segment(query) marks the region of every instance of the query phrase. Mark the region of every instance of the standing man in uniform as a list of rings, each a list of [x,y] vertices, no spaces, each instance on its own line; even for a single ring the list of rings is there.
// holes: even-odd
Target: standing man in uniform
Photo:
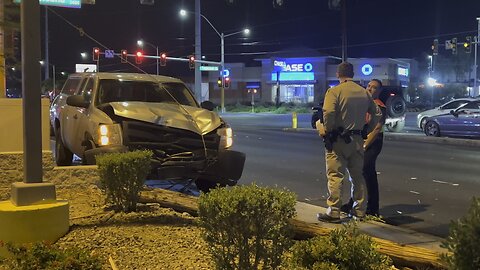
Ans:
[[[379,211],[379,195],[378,182],[376,168],[376,160],[382,149],[383,143],[383,132],[387,114],[385,104],[379,99],[382,89],[382,84],[380,80],[376,79],[372,79],[368,84],[366,90],[371,95],[379,109],[381,110],[382,116],[380,120],[370,133],[368,135],[364,143],[364,148],[365,152],[364,154],[363,175],[365,179],[367,191],[367,203],[366,214],[369,215],[380,216]],[[351,197],[349,202],[341,206],[341,211],[347,213],[351,211],[353,204],[353,199]],[[370,122],[370,116],[367,112],[366,122]]]
[[[341,81],[339,85],[329,89],[325,96],[323,108],[324,124],[326,143],[326,160],[327,184],[329,192],[329,196],[327,200],[328,207],[325,213],[319,213],[317,217],[319,221],[332,222],[340,222],[341,192],[342,182],[347,168],[352,178],[352,194],[354,202],[351,213],[355,218],[363,218],[365,214],[365,207],[364,203],[365,195],[365,181],[362,174],[364,158],[364,140],[363,136],[365,128],[365,117],[368,112],[372,116],[368,125],[373,128],[381,118],[381,113],[374,102],[372,98],[363,87],[353,82],[354,71],[352,63],[344,62],[337,67],[337,78]]]

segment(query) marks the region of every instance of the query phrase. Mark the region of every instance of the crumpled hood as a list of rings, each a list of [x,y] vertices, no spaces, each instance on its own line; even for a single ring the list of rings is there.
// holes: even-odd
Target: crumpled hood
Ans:
[[[204,135],[218,128],[221,124],[220,117],[215,113],[202,108],[187,106],[183,106],[176,104],[160,103],[138,102],[111,102],[110,104],[113,108],[116,115],[127,118],[148,122],[159,125],[188,130],[201,135]]]

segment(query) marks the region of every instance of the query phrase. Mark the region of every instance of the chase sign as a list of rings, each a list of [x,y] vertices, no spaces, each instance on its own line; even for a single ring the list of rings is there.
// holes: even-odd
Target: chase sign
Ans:
[[[275,71],[288,72],[311,72],[313,69],[313,65],[310,63],[287,63],[286,61],[278,60],[274,60],[273,63],[274,69]]]

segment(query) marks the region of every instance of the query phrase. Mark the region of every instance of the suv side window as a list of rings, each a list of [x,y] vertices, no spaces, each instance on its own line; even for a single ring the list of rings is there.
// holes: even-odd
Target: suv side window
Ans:
[[[68,95],[74,95],[76,91],[81,80],[81,78],[69,78],[65,84],[61,92],[62,93]]]
[[[78,94],[81,95],[82,95],[87,102],[91,102],[92,97],[92,93],[93,89],[94,81],[92,78],[88,78],[84,84],[82,91]]]

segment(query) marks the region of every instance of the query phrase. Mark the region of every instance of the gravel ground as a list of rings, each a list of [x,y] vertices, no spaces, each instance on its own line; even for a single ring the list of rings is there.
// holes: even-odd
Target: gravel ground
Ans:
[[[52,170],[45,173],[45,181],[56,183],[57,198],[68,200],[70,205],[70,231],[55,244],[61,247],[72,247],[83,248],[99,256],[104,264],[104,269],[112,269],[109,260],[110,256],[120,270],[129,269],[215,269],[208,253],[206,244],[201,237],[201,230],[197,224],[197,219],[186,213],[178,213],[170,209],[162,208],[155,204],[141,205],[136,213],[116,213],[108,209],[105,203],[105,197],[95,183],[98,179],[95,170]],[[18,181],[17,170],[11,170],[6,173],[4,169],[0,176],[0,200],[7,200],[10,195],[10,184],[12,179]]]

